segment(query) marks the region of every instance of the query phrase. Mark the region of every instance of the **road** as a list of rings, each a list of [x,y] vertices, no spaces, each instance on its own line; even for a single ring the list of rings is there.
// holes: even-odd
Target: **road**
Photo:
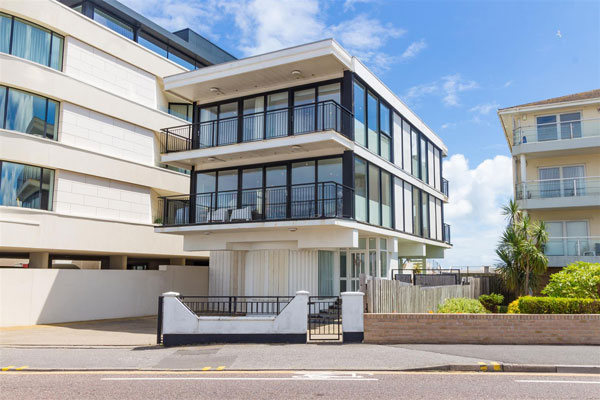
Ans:
[[[319,398],[370,399],[479,399],[483,398],[508,399],[598,399],[600,391],[600,375],[479,373],[337,372],[243,372],[212,371],[183,373],[167,372],[47,372],[0,372],[0,399],[116,399],[190,399],[312,399]]]

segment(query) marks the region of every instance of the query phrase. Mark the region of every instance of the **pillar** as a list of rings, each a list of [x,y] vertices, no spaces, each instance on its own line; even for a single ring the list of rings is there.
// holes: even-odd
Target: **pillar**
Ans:
[[[126,270],[127,268],[127,256],[125,255],[111,255],[109,261],[109,269]]]
[[[362,343],[364,336],[364,312],[363,299],[364,293],[360,292],[341,292],[342,304],[342,321],[343,341],[344,343],[355,342]]]
[[[520,167],[521,183],[525,183],[527,181],[526,170],[526,159],[525,154],[521,154],[520,157]]]
[[[29,254],[29,268],[49,269],[49,253],[47,252],[34,252]]]

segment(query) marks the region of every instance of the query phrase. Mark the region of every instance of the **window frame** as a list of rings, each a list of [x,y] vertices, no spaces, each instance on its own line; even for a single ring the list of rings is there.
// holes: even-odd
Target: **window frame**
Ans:
[[[54,196],[55,186],[54,182],[51,183],[52,193],[48,189],[48,197],[46,207],[45,209],[42,205],[42,199],[44,179],[44,171],[50,171],[52,174],[52,180],[56,180],[56,170],[35,165],[3,160],[4,159],[0,159],[0,192],[2,185],[2,171],[5,163],[34,167],[40,169],[40,183],[39,188],[40,204],[39,208],[16,206],[9,206],[0,204],[0,207],[14,207],[32,209],[49,211],[53,211]]]

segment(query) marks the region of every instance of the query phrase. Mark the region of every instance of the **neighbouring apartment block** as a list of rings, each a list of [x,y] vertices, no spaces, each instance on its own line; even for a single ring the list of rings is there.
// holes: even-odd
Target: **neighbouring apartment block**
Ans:
[[[519,206],[533,218],[545,221],[550,239],[544,249],[549,261],[550,273],[575,261],[600,262],[600,89],[499,109],[498,113],[513,159],[514,194]]]
[[[189,194],[159,197],[162,227],[154,228],[166,237],[183,237],[185,251],[210,251],[209,288],[210,295],[292,295],[299,290],[307,290],[311,295],[330,296],[359,289],[361,276],[389,279],[409,261],[443,258],[445,250],[450,248],[450,227],[444,222],[444,206],[448,199],[448,182],[443,178],[442,161],[448,151],[441,139],[386,86],[357,59],[349,54],[335,40],[324,40],[239,60],[233,60],[193,71],[172,74],[164,79],[165,90],[192,103],[191,124],[161,130],[161,163],[191,171]]]
[[[182,125],[191,121],[191,104],[183,98],[164,89],[164,77],[233,60],[232,56],[188,29],[170,33],[114,0],[8,1],[0,3],[0,266],[23,265],[36,268],[135,269],[156,269],[159,264],[207,264],[208,253],[184,251],[182,237],[163,235],[155,232],[160,197],[190,192],[189,172],[160,163],[158,132],[166,126]]]

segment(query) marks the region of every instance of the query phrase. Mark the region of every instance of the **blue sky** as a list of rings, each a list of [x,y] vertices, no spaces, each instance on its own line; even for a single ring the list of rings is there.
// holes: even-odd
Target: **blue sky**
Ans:
[[[449,154],[444,167],[446,177],[450,180],[451,200],[447,207],[447,221],[452,224],[454,249],[447,252],[443,265],[479,265],[495,263],[494,246],[504,223],[498,209],[511,195],[511,168],[508,149],[495,111],[500,108],[600,87],[600,1],[402,1],[364,0],[329,1],[265,0],[234,1],[224,0],[120,0],[171,31],[190,27],[239,58],[325,38],[332,37],[364,62],[432,128],[447,143]]]

